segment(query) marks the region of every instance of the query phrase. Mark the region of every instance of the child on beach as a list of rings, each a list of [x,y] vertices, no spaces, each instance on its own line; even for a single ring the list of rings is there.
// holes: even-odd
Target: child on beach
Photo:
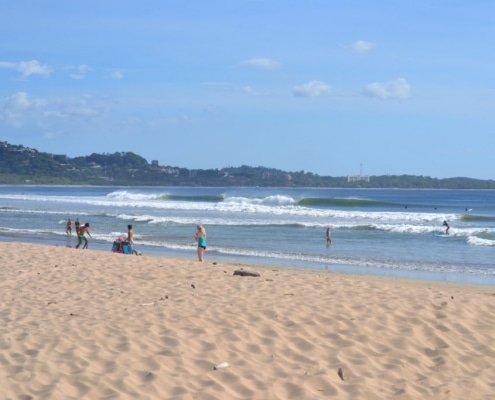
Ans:
[[[198,260],[203,263],[203,259],[204,253],[206,249],[206,231],[204,227],[198,224],[196,233],[194,237],[197,241],[198,242],[197,247]]]
[[[69,218],[66,225],[66,234],[71,236],[72,234],[72,222],[70,218]]]

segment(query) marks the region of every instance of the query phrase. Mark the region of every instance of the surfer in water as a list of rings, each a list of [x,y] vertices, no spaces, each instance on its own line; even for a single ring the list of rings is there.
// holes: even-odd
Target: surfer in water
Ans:
[[[450,227],[446,220],[444,220],[442,225],[446,227],[446,229],[445,234],[448,235],[449,235],[449,231]]]

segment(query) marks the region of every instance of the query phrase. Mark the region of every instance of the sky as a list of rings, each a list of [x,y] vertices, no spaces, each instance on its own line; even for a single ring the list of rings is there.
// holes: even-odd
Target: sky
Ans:
[[[328,176],[367,175],[420,175],[438,178],[465,177],[495,180],[495,2],[491,0],[208,0],[15,0],[0,0],[0,140],[50,153],[76,157],[97,153],[134,152],[149,161],[157,160],[160,165],[197,169],[211,169],[249,165]]]

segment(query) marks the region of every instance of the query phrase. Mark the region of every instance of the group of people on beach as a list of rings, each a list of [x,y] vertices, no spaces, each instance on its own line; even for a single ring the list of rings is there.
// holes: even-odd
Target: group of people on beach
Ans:
[[[88,238],[86,237],[86,233],[91,239],[92,237],[89,231],[90,224],[86,222],[83,226],[81,224],[78,218],[77,218],[74,223],[77,236],[78,240],[78,243],[75,248],[78,249],[83,243],[83,249],[87,249],[89,244]],[[196,230],[194,237],[197,242],[197,249],[198,261],[203,262],[204,258],[204,254],[206,250],[206,229],[201,225],[197,225]],[[128,228],[126,241],[132,245],[134,238],[133,226],[129,224],[127,227]],[[69,218],[66,224],[66,233],[68,236],[72,236],[72,220]]]
[[[89,244],[88,238],[86,237],[86,233],[91,239],[92,237],[89,231],[90,224],[86,223],[82,226],[78,218],[74,221],[75,231],[78,239],[78,243],[75,247],[77,250],[83,243],[83,249],[87,249]],[[128,228],[126,241],[133,245],[134,234],[133,230],[132,225],[128,225]],[[66,224],[66,233],[68,236],[72,236],[72,220],[69,218]]]
[[[78,249],[83,244],[83,249],[87,249],[89,244],[86,234],[91,238],[92,237],[89,231],[90,224],[86,222],[83,226],[78,219],[77,217],[74,223],[75,230],[78,240],[78,242],[75,248]],[[72,236],[72,222],[70,218],[69,218],[66,225],[66,233],[68,236]]]
[[[201,225],[197,225],[194,238],[197,242],[197,253],[199,262],[204,262],[204,254],[206,250],[206,229]],[[87,249],[89,244],[86,234],[91,237],[89,230],[90,224],[86,223],[82,226],[77,218],[74,224],[79,243],[76,245],[76,249],[80,247],[83,243],[83,249]],[[134,233],[131,225],[128,225],[128,231],[126,240],[133,245]],[[332,243],[331,231],[329,227],[326,230],[326,242],[328,248]],[[69,218],[66,225],[66,235],[72,235],[72,220]],[[449,234],[450,227],[444,219],[443,224],[446,228],[445,235]]]

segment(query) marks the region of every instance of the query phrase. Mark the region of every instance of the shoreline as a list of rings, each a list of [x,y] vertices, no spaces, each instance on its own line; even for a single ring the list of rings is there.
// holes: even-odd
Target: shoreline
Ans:
[[[210,260],[200,263],[195,257],[131,256],[100,251],[13,242],[0,242],[0,382],[5,398],[62,399],[66,400],[103,398],[156,400],[163,399],[240,399],[271,400],[332,398],[337,399],[490,399],[495,387],[494,313],[495,287],[358,275],[328,271],[315,271]],[[260,273],[259,277],[241,277],[233,274],[240,269]]]
[[[206,258],[202,264],[198,262],[193,248],[190,256],[182,255],[171,255],[159,253],[147,253],[139,256],[131,255],[127,256],[98,248],[82,249],[77,249],[59,244],[55,245],[45,244],[30,242],[8,241],[0,241],[0,252],[5,244],[10,246],[25,245],[30,249],[30,246],[39,247],[45,251],[57,249],[80,252],[87,252],[118,257],[121,256],[127,259],[137,259],[145,256],[151,260],[169,262],[189,263],[214,266],[222,265],[242,269],[257,270],[265,272],[270,272],[289,273],[314,275],[327,274],[331,276],[337,276],[346,277],[352,279],[362,279],[375,281],[396,282],[400,282],[406,285],[423,285],[458,288],[463,288],[477,290],[484,289],[489,291],[493,290],[495,295],[495,284],[474,283],[452,280],[429,279],[421,277],[410,277],[398,276],[386,273],[381,274],[377,274],[365,272],[354,272],[354,269],[360,270],[366,270],[371,268],[367,267],[348,265],[340,265],[334,264],[331,268],[319,269],[296,266],[291,266],[258,262],[241,261],[227,258],[225,259]],[[426,271],[418,271],[400,270],[407,275],[409,272],[421,275]],[[439,274],[464,275],[468,276],[471,274],[464,274],[444,273],[440,272]],[[483,275],[475,275],[483,278]],[[380,269],[372,267],[373,270]],[[386,270],[397,271],[391,269]]]
[[[308,261],[279,259],[272,259],[260,257],[258,260],[249,261],[245,261],[230,255],[217,254],[217,257],[211,258],[222,263],[239,263],[247,265],[259,266],[263,266],[267,265],[275,268],[292,269],[298,269],[302,271],[314,271],[318,272],[331,271],[359,276],[382,277],[401,279],[438,282],[446,282],[470,285],[491,286],[495,286],[495,276],[470,273],[463,273],[444,271],[431,271],[368,266],[345,264],[341,264],[329,262],[327,266],[319,265],[315,266],[315,264]],[[141,247],[139,242],[134,244],[138,250],[144,251],[145,256],[186,259],[194,258],[195,254],[195,248],[191,247],[190,257],[185,251],[150,247],[145,246]],[[55,247],[68,247],[65,245],[51,241],[41,241],[38,239],[29,239],[23,240],[19,237],[4,237],[0,243],[16,243],[37,244]],[[106,253],[111,253],[111,244],[92,240],[90,250],[99,251]],[[206,256],[208,262],[211,255],[207,253]]]
[[[235,188],[248,189],[260,188],[260,185],[244,186],[200,186],[192,185],[188,186],[178,185],[136,185],[132,184],[112,185],[78,184],[46,184],[0,183],[0,187],[96,187],[119,188],[141,187],[142,188],[184,188],[229,189]],[[432,190],[439,191],[493,191],[495,188],[478,188],[474,187],[468,188],[462,188],[454,187],[450,188],[438,187],[420,187],[416,188],[406,187],[359,187],[337,186],[262,186],[263,189],[295,189],[326,190],[336,189],[337,190],[345,190],[349,189],[356,190],[372,190],[379,191],[383,190],[424,191]],[[438,178],[441,179],[453,179],[451,178]],[[484,179],[487,181],[492,181],[489,179]],[[343,178],[341,177],[331,177],[334,178]],[[475,178],[465,178],[468,179],[477,179]]]

